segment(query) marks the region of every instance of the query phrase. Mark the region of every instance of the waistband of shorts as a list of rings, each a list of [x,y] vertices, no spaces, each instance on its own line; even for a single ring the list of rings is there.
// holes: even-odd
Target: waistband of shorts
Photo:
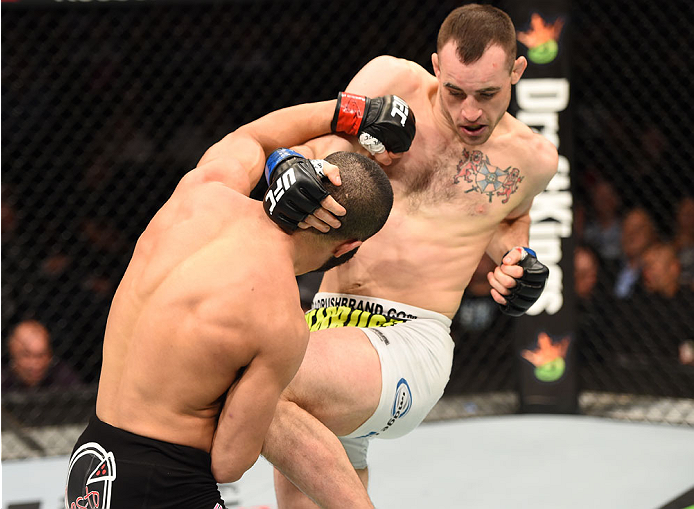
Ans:
[[[128,460],[138,463],[145,463],[178,468],[184,467],[197,471],[208,472],[211,468],[211,457],[209,453],[201,449],[147,437],[118,428],[102,421],[94,413],[89,423],[89,427],[96,436],[94,440],[107,450],[112,450],[116,458],[123,457],[124,453],[128,455]]]
[[[370,296],[337,293],[319,292],[315,294],[312,303],[312,309],[343,306],[355,309],[366,309],[375,314],[381,314],[387,317],[399,318],[404,320],[419,319],[432,319],[437,321],[450,328],[452,320],[443,314],[417,307],[393,301]]]

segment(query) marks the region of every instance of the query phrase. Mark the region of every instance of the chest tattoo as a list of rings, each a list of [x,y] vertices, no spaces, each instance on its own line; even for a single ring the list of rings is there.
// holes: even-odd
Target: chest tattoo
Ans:
[[[520,169],[510,166],[503,170],[492,164],[487,155],[478,150],[470,151],[463,149],[462,158],[457,165],[456,174],[453,179],[453,184],[471,184],[470,188],[465,193],[476,192],[487,195],[491,204],[493,197],[504,197],[500,203],[504,204],[508,202],[511,195],[517,191],[519,185],[525,177],[520,176]]]

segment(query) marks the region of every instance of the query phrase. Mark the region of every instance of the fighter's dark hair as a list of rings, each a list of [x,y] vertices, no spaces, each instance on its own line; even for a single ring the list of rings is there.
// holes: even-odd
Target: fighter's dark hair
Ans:
[[[507,54],[507,62],[510,70],[515,62],[517,51],[516,35],[515,28],[511,19],[506,13],[499,9],[489,5],[473,4],[467,4],[453,10],[442,23],[437,37],[437,52],[440,52],[443,46],[452,39],[456,44],[458,58],[465,64],[471,64],[480,59],[487,48],[495,44],[501,46]]]
[[[391,185],[385,173],[377,163],[363,155],[347,152],[335,152],[324,159],[339,168],[342,184],[338,187],[324,180],[324,185],[327,190],[337,202],[344,206],[347,211],[346,215],[339,217],[342,224],[340,228],[330,230],[326,236],[334,239],[355,240],[365,240],[380,230],[386,222],[393,204],[393,193]]]

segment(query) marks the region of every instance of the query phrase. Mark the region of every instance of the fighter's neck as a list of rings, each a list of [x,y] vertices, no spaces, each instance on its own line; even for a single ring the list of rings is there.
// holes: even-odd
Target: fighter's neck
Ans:
[[[446,116],[440,101],[440,95],[438,92],[438,81],[436,81],[437,85],[433,90],[433,92],[430,96],[432,111],[433,122],[437,130],[443,137],[452,141],[462,141],[455,127],[449,117]]]
[[[326,246],[322,247],[315,239],[315,234],[309,231],[298,230],[290,236],[283,232],[282,233],[284,237],[279,240],[286,243],[285,248],[287,249],[293,262],[295,275],[301,275],[316,270],[331,257],[330,249]]]

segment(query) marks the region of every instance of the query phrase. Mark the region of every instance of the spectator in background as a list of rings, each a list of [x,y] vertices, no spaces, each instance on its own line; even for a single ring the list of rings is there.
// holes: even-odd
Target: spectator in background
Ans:
[[[679,283],[681,268],[674,245],[658,243],[647,248],[642,257],[642,269],[644,286],[647,292],[653,296],[663,298],[669,301],[678,297],[691,305],[693,301],[687,296],[678,294],[684,292]]]
[[[612,297],[608,299],[606,294],[597,282],[602,281],[604,286],[605,275],[600,257],[592,247],[583,244],[577,246],[574,251],[574,287],[577,298],[577,329],[580,342],[580,354],[587,361],[604,361],[607,354],[615,349],[614,341],[610,341],[611,331],[615,326],[608,321],[613,311],[611,301]]]
[[[584,241],[595,249],[601,258],[609,264],[618,263],[622,251],[621,244],[621,236],[620,213],[621,201],[612,183],[605,180],[598,180],[591,189],[590,196],[592,208],[591,214],[587,219],[584,232]]]
[[[648,212],[639,206],[631,209],[623,219],[621,231],[622,265],[616,277],[614,293],[618,298],[623,299],[630,297],[633,293],[641,273],[641,258],[647,248],[659,240],[654,221]]]
[[[648,354],[660,354],[667,358],[678,358],[683,345],[694,339],[694,313],[692,313],[692,302],[694,302],[694,292],[689,288],[680,286],[680,264],[673,244],[658,243],[649,247],[643,255],[642,272],[643,286],[629,302],[629,307],[632,308],[630,326],[636,336],[651,343]]]
[[[12,329],[8,339],[8,348],[10,355],[9,366],[2,370],[2,392],[17,391],[41,388],[64,388],[78,386],[81,382],[79,378],[70,367],[60,360],[54,357],[51,345],[50,335],[46,327],[36,320],[25,320]]]
[[[679,358],[681,365],[694,366],[694,340],[686,340],[680,344],[679,351]]]
[[[574,255],[574,270],[575,292],[578,297],[580,302],[585,302],[589,300],[594,296],[595,288],[598,279],[599,265],[599,259],[596,253],[590,246],[580,245],[575,248]]]
[[[689,196],[682,199],[677,206],[676,213],[675,229],[673,243],[678,255],[681,268],[680,279],[680,284],[694,289],[694,197]]]

